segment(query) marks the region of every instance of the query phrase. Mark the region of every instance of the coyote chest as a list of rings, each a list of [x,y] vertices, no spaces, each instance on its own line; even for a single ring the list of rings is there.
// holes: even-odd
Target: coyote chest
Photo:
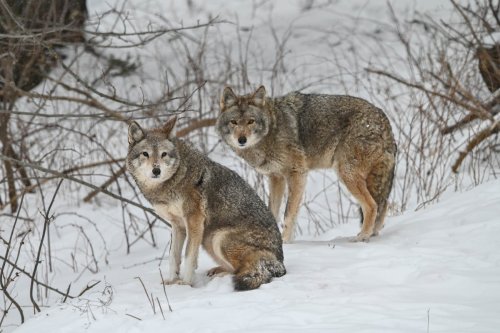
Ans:
[[[251,166],[255,168],[260,174],[268,175],[281,172],[283,169],[285,164],[282,156],[268,154],[263,150],[255,148],[251,148],[249,149],[241,150],[236,153],[245,160]]]
[[[166,220],[173,223],[178,223],[176,222],[184,220],[183,202],[180,198],[166,203],[162,203],[154,204],[153,206],[156,213]]]

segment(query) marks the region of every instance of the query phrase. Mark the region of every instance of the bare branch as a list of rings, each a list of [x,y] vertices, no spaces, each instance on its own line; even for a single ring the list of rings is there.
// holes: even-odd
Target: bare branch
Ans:
[[[38,165],[32,163],[28,163],[20,160],[16,160],[8,157],[0,153],[0,159],[7,160],[18,163],[23,166],[41,171],[45,173],[51,174],[59,178],[66,179],[93,189],[103,193],[117,200],[122,201],[134,206],[138,207],[159,219],[165,223],[169,227],[171,227],[170,223],[164,220],[159,216],[150,208],[145,207],[130,200],[108,191],[105,189],[101,189],[94,185],[77,178],[68,175],[57,171],[41,167]]]
[[[500,132],[500,123],[497,119],[492,125],[476,134],[469,142],[465,150],[460,152],[459,156],[453,165],[451,170],[455,173],[459,173],[457,172],[466,156],[472,152],[477,146],[489,137],[495,134]]]

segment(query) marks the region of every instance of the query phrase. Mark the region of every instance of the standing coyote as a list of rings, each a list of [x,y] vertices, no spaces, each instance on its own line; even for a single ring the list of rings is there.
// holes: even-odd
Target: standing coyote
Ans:
[[[394,175],[396,147],[390,124],[383,111],[363,99],[350,96],[292,93],[275,99],[266,97],[265,87],[261,86],[253,94],[237,96],[229,86],[224,89],[220,101],[221,112],[217,120],[217,130],[224,141],[240,156],[259,172],[269,177],[270,185],[269,206],[277,221],[286,183],[288,187],[288,198],[285,213],[283,231],[283,241],[290,242],[293,238],[294,226],[306,183],[308,171],[312,169],[327,168],[335,169],[340,179],[360,204],[363,217],[361,231],[352,241],[368,241],[370,237],[378,234],[383,225]]]
[[[135,121],[129,125],[129,149],[126,164],[141,191],[160,216],[171,222],[172,228],[171,254],[169,260],[169,279],[163,283],[191,284],[197,263],[199,248],[201,244],[219,266],[208,271],[209,276],[230,273],[234,273],[233,281],[236,290],[246,290],[258,288],[261,284],[270,282],[271,278],[282,276],[286,273],[283,263],[282,240],[275,220],[271,212],[247,183],[234,172],[216,163],[181,140],[174,138],[172,133],[177,118],[172,118],[161,128],[143,130]],[[180,275],[181,254],[187,233],[186,255],[182,273]]]

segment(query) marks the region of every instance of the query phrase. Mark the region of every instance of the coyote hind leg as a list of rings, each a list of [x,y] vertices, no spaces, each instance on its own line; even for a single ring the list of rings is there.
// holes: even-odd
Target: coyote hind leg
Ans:
[[[359,174],[353,174],[349,172],[344,172],[340,170],[339,175],[345,185],[352,195],[356,198],[360,205],[362,210],[363,220],[359,234],[352,241],[369,241],[369,239],[372,235],[374,230],[378,207],[376,202],[369,191],[367,185],[367,183],[363,176]]]

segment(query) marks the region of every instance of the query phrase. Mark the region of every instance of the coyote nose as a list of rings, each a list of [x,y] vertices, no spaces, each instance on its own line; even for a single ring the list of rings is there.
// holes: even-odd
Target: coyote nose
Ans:
[[[153,169],[152,171],[155,176],[158,176],[161,172],[160,168],[153,168]]]
[[[238,139],[239,144],[243,145],[244,144],[247,142],[247,138],[244,136],[240,137]]]

